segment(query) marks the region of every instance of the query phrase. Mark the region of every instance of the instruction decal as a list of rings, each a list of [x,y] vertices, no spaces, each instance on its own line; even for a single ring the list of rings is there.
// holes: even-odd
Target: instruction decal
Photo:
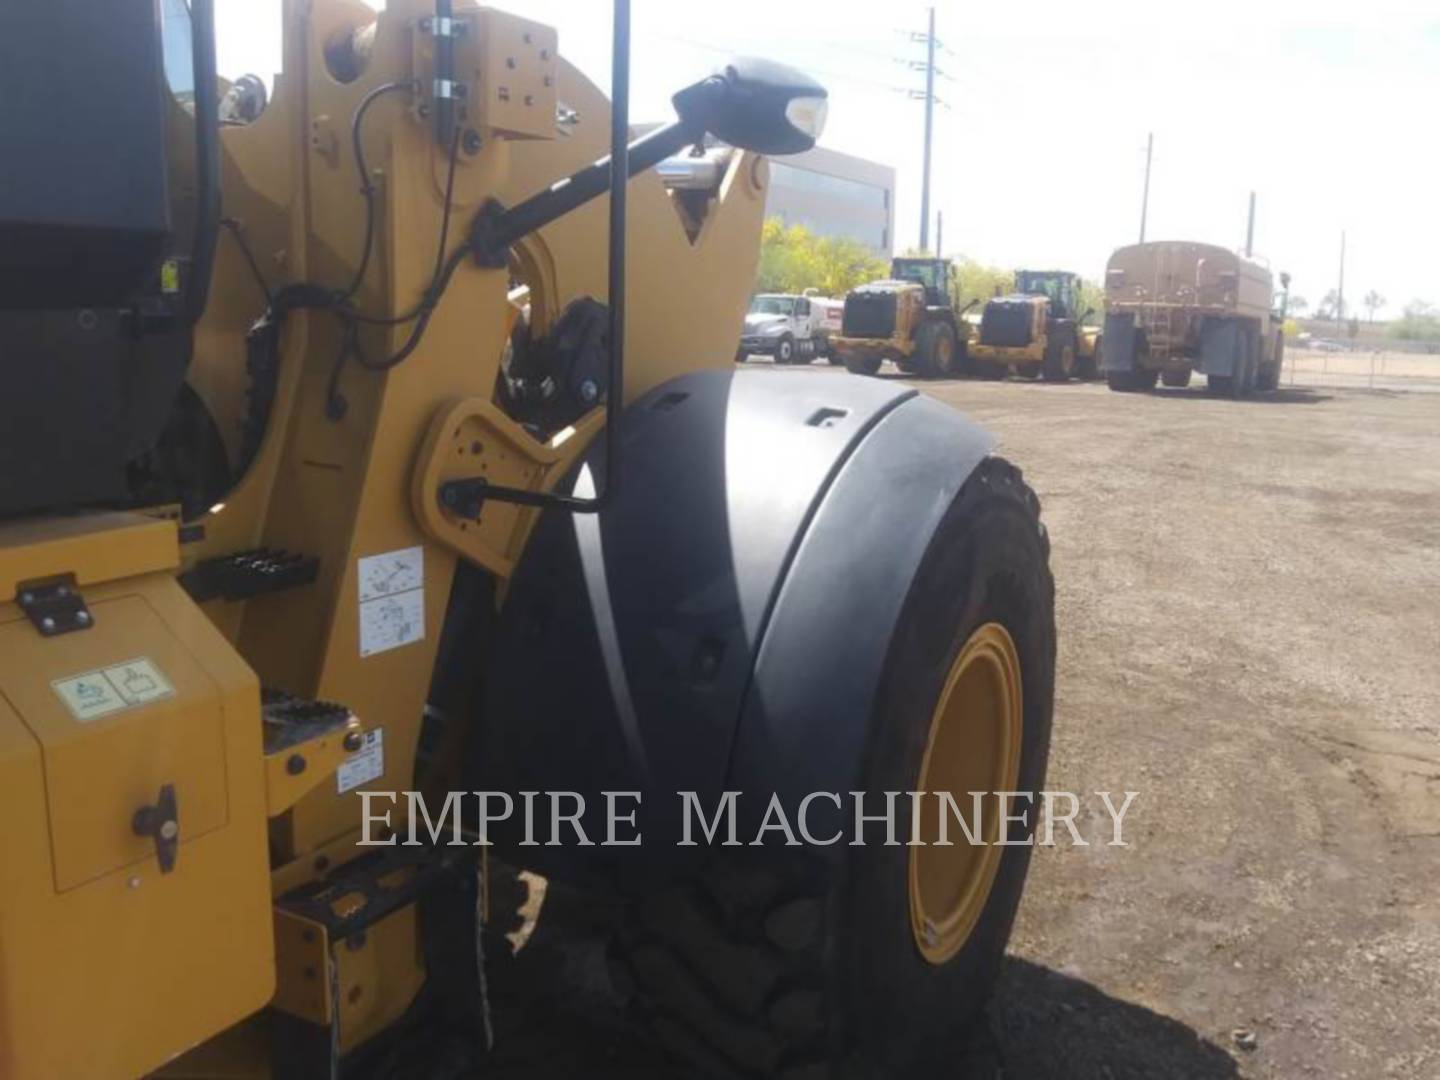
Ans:
[[[423,548],[418,546],[358,559],[360,656],[366,657],[421,640],[424,635],[424,587]]]
[[[126,662],[51,681],[52,688],[74,717],[81,722],[88,722],[120,711],[145,705],[174,696],[174,688],[155,664],[147,658],[141,657]]]
[[[379,779],[384,773],[383,728],[375,728],[365,732],[363,746],[343,762],[337,770],[337,792],[343,794]]]

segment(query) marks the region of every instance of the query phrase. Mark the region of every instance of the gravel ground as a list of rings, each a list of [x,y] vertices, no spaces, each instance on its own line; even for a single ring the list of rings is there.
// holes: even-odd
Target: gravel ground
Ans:
[[[1440,1077],[1440,559],[1440,395],[1295,388],[1250,403],[1208,399],[1201,389],[1113,395],[1101,385],[955,382],[924,387],[986,425],[1040,494],[1052,539],[1061,634],[1051,789],[1139,791],[1126,819],[1127,846],[1038,849],[1006,970],[976,1047],[985,1064],[966,1075],[1005,1078]],[[565,959],[566,975],[522,1009],[548,1035],[512,1039],[501,1076],[669,1076],[631,1036],[600,1024],[553,1026],[595,982],[599,952]],[[1096,802],[1077,822],[1086,838],[1104,839],[1104,809]]]

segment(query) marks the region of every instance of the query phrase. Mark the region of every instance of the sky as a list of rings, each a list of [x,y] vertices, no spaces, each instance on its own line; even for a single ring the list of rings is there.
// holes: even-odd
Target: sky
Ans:
[[[1155,135],[1147,239],[1194,239],[1238,249],[1244,242],[1249,192],[1258,194],[1255,254],[1293,276],[1292,291],[1314,303],[1337,284],[1342,230],[1346,236],[1345,294],[1350,309],[1371,289],[1388,299],[1383,318],[1418,297],[1440,305],[1440,5],[1431,0],[1206,0],[1114,0],[1088,4],[1043,0],[1001,6],[941,0],[935,4],[938,42],[932,209],[944,212],[944,253],[999,265],[1065,268],[1098,278],[1112,249],[1138,238],[1147,133]],[[891,164],[897,169],[896,250],[918,242],[923,133],[922,71],[927,5],[906,0],[633,0],[631,120],[669,119],[669,96],[735,54],[761,55],[802,68],[826,84],[832,98],[823,146]],[[562,54],[608,91],[611,5],[603,0],[502,0],[495,5],[557,26]],[[270,74],[279,63],[279,0],[216,0],[221,73]]]

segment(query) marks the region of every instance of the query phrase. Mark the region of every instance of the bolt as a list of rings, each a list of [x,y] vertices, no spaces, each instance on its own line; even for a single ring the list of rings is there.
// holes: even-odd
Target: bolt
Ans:
[[[78,624],[84,626],[90,624],[90,616],[88,612],[84,611],[80,611],[76,613],[76,620]]]
[[[343,748],[348,752],[354,752],[359,750],[363,743],[363,736],[361,732],[357,730],[353,730],[346,733],[343,740]]]
[[[591,379],[584,379],[579,386],[579,395],[582,402],[588,405],[593,404],[598,400],[599,394],[599,387],[595,380]]]
[[[162,840],[169,841],[175,839],[178,834],[178,823],[172,819],[163,822],[160,827],[159,831],[159,835]]]
[[[30,605],[34,599],[33,594],[27,591],[28,592],[22,592],[18,598],[21,605],[26,606]]]
[[[286,766],[286,770],[288,774],[294,776],[303,773],[306,768],[306,761],[304,757],[298,753],[292,755],[287,759]]]
[[[483,143],[481,136],[474,128],[468,128],[464,133],[462,137],[462,147],[466,154],[473,156],[481,150]]]
[[[68,588],[62,585],[56,587],[56,595],[59,597],[65,597],[69,595]]]
[[[56,623],[53,617],[46,616],[41,619],[41,627],[44,632],[53,632],[56,628]]]
[[[132,876],[127,881],[127,886],[132,889],[138,888],[141,883],[141,878],[138,876]]]

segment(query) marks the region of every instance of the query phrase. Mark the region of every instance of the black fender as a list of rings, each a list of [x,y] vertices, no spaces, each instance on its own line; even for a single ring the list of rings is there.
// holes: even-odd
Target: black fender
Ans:
[[[1201,329],[1199,355],[1196,370],[1208,376],[1232,377],[1239,373],[1239,362],[1245,343],[1243,326],[1233,319],[1206,319]]]
[[[536,797],[534,844],[525,843],[519,795],[514,818],[489,830],[512,860],[563,879],[622,866],[664,873],[691,867],[705,847],[680,847],[683,792],[692,792],[711,818],[725,791],[736,791],[743,842],[750,840],[773,791],[792,811],[809,791],[847,792],[857,776],[891,630],[937,523],[993,441],[958,412],[895,381],[797,372],[709,371],[684,375],[653,390],[628,407],[621,423],[623,473],[615,499],[598,516],[548,511],[542,516],[509,585],[483,687],[482,709],[465,772],[469,791],[573,792],[585,797],[586,848],[566,825],[552,847],[549,799]],[[596,442],[567,486],[580,495],[603,487],[603,446]],[[641,847],[607,847],[607,792],[640,792],[636,825],[624,822],[637,800],[616,798],[617,840],[643,835]]]
[[[1129,313],[1107,313],[1101,338],[1100,368],[1107,372],[1128,372],[1136,369],[1137,330],[1134,315]]]

